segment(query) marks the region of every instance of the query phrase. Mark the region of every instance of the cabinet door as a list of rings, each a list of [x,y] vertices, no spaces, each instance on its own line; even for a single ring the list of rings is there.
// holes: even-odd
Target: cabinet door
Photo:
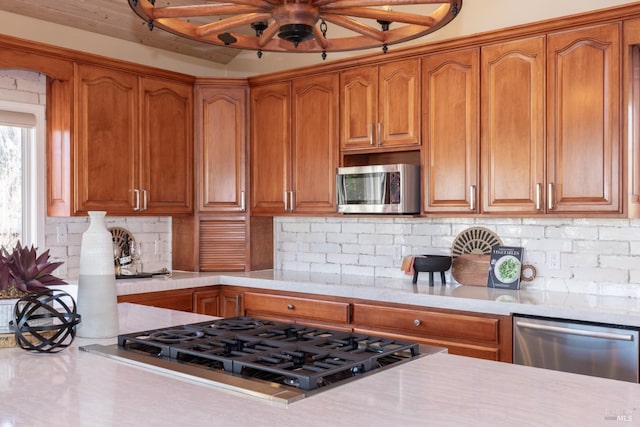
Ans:
[[[320,76],[296,80],[292,84],[293,130],[291,170],[292,174],[293,210],[297,213],[336,212],[335,175],[338,162],[338,107],[339,83],[337,73]]]
[[[481,84],[482,108],[481,164],[482,172],[482,211],[487,213],[514,212],[530,214],[544,213],[544,152],[544,89],[545,57],[544,36],[484,47],[481,52],[482,60]]]
[[[246,151],[247,147],[246,136],[246,88],[215,87],[199,86],[196,91],[196,112],[198,119],[197,133],[198,155],[199,208],[200,212],[241,212],[245,211],[246,181]]]
[[[288,210],[288,196],[290,177],[290,131],[291,103],[290,84],[286,82],[265,85],[251,89],[251,200],[252,214],[279,214]]]
[[[138,80],[135,75],[95,66],[78,65],[76,102],[77,112],[77,149],[75,153],[75,175],[77,180],[75,194],[75,212],[85,212],[91,210],[105,210],[112,214],[117,213],[122,214],[133,213],[136,199],[133,190],[138,184],[139,147],[138,142],[139,121],[137,104]]]
[[[214,316],[219,316],[220,296],[221,291],[219,289],[205,290],[196,290],[193,291],[193,311],[196,313]]]
[[[622,155],[620,133],[620,24],[610,24],[548,35],[547,66],[547,138],[548,186],[550,190],[548,205],[553,212],[563,213],[576,212],[619,212],[621,208],[620,200]]]
[[[239,289],[224,287],[220,293],[220,306],[218,315],[225,318],[230,317],[236,317],[244,315],[243,298],[243,294],[242,289]]]
[[[416,59],[389,63],[379,66],[379,89],[378,102],[379,114],[377,134],[379,139],[379,145],[383,147],[416,146],[420,145],[420,61]]]
[[[140,187],[141,193],[141,210],[151,214],[188,213],[193,211],[193,90],[192,85],[158,79],[142,78],[140,103],[142,128],[141,132],[142,144],[140,170],[142,177]]]
[[[478,126],[479,122],[479,49],[469,49],[462,51],[429,55],[423,59],[423,118],[424,162],[423,174],[424,190],[424,212],[447,212],[476,213],[478,209],[477,196],[479,152]]]
[[[374,67],[365,67],[345,71],[340,74],[340,103],[341,133],[340,146],[342,150],[374,148],[378,118],[378,69]]]

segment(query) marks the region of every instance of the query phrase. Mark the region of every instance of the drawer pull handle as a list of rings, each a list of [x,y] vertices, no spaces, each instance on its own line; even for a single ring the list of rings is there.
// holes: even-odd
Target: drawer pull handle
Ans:
[[[288,304],[287,307],[288,310],[293,310],[295,308],[293,304]]]
[[[414,325],[416,326],[420,326],[421,325],[421,321],[419,319],[415,319],[414,321]]]

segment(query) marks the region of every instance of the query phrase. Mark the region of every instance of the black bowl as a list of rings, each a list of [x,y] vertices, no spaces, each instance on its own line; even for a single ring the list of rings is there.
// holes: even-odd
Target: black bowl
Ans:
[[[423,255],[414,257],[413,266],[414,271],[412,284],[416,284],[419,272],[429,272],[429,286],[434,286],[434,281],[433,272],[440,272],[441,283],[446,285],[446,281],[444,272],[448,270],[451,266],[452,262],[451,256],[439,255]]]
[[[439,255],[423,255],[421,256],[415,256],[413,265],[414,271],[421,272],[442,272],[446,271],[451,267],[452,261],[451,256]]]

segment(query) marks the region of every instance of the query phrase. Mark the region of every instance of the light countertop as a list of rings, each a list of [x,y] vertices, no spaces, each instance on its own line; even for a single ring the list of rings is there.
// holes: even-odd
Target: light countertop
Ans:
[[[513,291],[455,284],[441,285],[437,279],[434,286],[430,287],[426,276],[413,285],[410,278],[373,278],[366,276],[345,276],[292,271],[265,270],[253,272],[213,273],[173,272],[172,277],[156,277],[149,279],[117,280],[118,295],[220,284],[307,293],[423,306],[507,315],[512,314],[526,314],[640,327],[640,299],[634,298],[573,293],[526,290]]]
[[[17,348],[0,349],[0,424],[4,427],[31,426],[152,426],[156,427],[182,425],[199,426],[341,426],[503,426],[585,426],[640,425],[640,385],[624,382],[444,354],[427,356],[312,396],[287,406],[236,394],[217,388],[157,373],[78,350],[78,346],[93,343],[112,344],[116,339],[98,340],[77,339],[71,347],[57,354],[32,354]],[[207,316],[128,304],[119,304],[121,333],[206,320]]]

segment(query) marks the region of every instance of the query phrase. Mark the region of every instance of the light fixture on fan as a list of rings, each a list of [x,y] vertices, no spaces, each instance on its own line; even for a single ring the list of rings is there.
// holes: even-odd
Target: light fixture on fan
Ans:
[[[457,16],[462,6],[462,0],[227,0],[223,2],[207,0],[184,0],[171,2],[164,0],[128,0],[131,7],[147,24],[150,29],[159,28],[183,37],[212,44],[254,50],[261,56],[263,51],[284,52],[322,52],[324,59],[326,52],[359,50],[380,47],[386,52],[387,46],[415,39],[433,32],[446,25]],[[428,14],[406,11],[401,8],[428,4],[434,10]],[[341,37],[328,37],[327,22],[339,29],[348,31],[348,35]]]

